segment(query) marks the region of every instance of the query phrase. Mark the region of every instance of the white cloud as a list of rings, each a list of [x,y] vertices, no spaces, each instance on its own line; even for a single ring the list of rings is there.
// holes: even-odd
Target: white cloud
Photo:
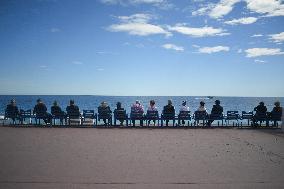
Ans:
[[[76,65],[82,65],[84,63],[80,61],[73,61],[72,63]]]
[[[177,25],[172,27],[168,27],[170,31],[175,31],[182,34],[187,35],[194,37],[199,37],[214,36],[218,36],[229,35],[229,33],[225,33],[225,30],[224,30],[220,28],[207,27],[207,26],[199,28],[196,28],[188,27],[184,25],[177,24]]]
[[[247,53],[246,57],[250,57],[267,56],[276,55],[280,55],[284,54],[284,52],[282,52],[280,48],[253,48],[245,50],[246,54]]]
[[[259,63],[265,63],[266,61],[255,59],[254,62]]]
[[[271,40],[272,40],[276,43],[282,43],[284,40],[284,32],[282,32],[278,34],[273,34],[269,35]]]
[[[142,4],[146,4],[155,6],[162,9],[169,9],[174,7],[174,5],[170,3],[166,0],[100,0],[102,3],[111,5],[115,5],[130,6],[134,6]]]
[[[279,16],[284,16],[284,4],[282,4],[282,0],[220,0],[218,3],[214,4],[211,3],[203,7],[202,7],[197,10],[192,12],[192,15],[208,15],[212,18],[217,19],[221,18],[230,13],[233,9],[236,3],[244,1],[246,4],[247,9],[253,12],[257,13],[262,14],[266,17]]]
[[[234,4],[237,4],[235,3],[240,2],[240,0],[222,0],[217,4],[215,4],[217,5],[213,7],[209,13],[209,15],[211,18],[215,18],[216,19],[221,18],[225,15],[226,15],[232,11]]]
[[[62,31],[58,28],[52,28],[51,27],[50,32],[54,33]]]
[[[223,22],[226,24],[232,25],[245,24],[245,25],[254,23],[259,19],[255,17],[244,17],[246,18],[232,19],[234,20]]]
[[[215,53],[223,51],[229,51],[230,49],[229,47],[225,46],[216,46],[214,47],[203,47],[198,49],[198,52],[203,53],[212,54],[210,53]]]
[[[172,44],[165,44],[161,46],[164,47],[162,48],[169,49],[179,51],[184,51],[184,48],[183,47]]]
[[[163,34],[167,36],[171,36],[171,33],[167,31],[161,26],[148,23],[151,19],[156,18],[152,15],[146,14],[133,14],[135,15],[127,16],[119,16],[118,19],[119,19],[121,23],[117,24],[110,25],[107,29],[110,31],[115,32],[126,32],[131,35],[135,35],[144,36],[159,34]]]
[[[260,34],[255,34],[250,37],[262,37],[264,35]]]
[[[264,14],[269,17],[272,16],[284,16],[284,5],[283,5],[281,0],[246,0],[247,4],[247,8],[252,11],[260,14]]]

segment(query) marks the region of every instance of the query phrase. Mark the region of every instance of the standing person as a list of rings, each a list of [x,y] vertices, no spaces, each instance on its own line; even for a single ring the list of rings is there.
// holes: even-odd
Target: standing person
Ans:
[[[153,112],[157,112],[158,111],[156,106],[155,105],[155,101],[154,100],[150,100],[148,109],[147,110],[147,114],[149,111],[149,113]],[[154,124],[155,126],[156,121],[157,120],[153,119]],[[148,120],[148,126],[150,124],[151,120]]]
[[[64,110],[63,112],[61,108],[58,104],[56,100],[55,102],[54,100],[53,105],[51,108],[51,113],[52,115],[57,117],[57,119],[60,118],[60,122],[63,123],[63,120],[65,116]]]
[[[101,114],[107,114],[108,115],[112,113],[111,109],[110,108],[107,103],[108,102],[103,101],[102,103],[101,101],[101,104],[98,108],[98,112],[99,116]],[[104,118],[103,120],[105,125],[107,125],[106,119],[107,120],[108,120],[109,123],[111,118],[110,116],[108,119]],[[102,115],[104,116],[106,115]]]
[[[168,103],[165,107],[164,105],[163,112],[163,116],[167,115],[166,122],[166,126],[168,126],[168,123],[170,119],[174,119],[175,117],[175,109],[173,105],[172,104],[172,100],[168,100]]]
[[[220,100],[216,100],[215,102],[215,106],[214,104],[211,111],[211,114],[209,116],[210,119],[208,121],[208,126],[212,126],[211,125],[214,120],[212,116],[212,115],[217,116],[222,116],[223,110],[223,108],[220,104]]]
[[[141,104],[139,100],[136,100],[134,104],[131,107],[131,116],[129,117],[133,117],[133,115],[139,115],[140,122],[140,126],[143,126],[143,120],[144,108],[142,104]],[[135,120],[133,118],[132,122],[134,126],[135,124]]]
[[[47,112],[47,108],[43,101],[40,98],[39,100],[38,98],[37,103],[34,108],[33,111],[34,114],[36,114],[36,116],[41,117],[43,117],[43,119],[46,124],[50,124],[51,123],[52,115]]]
[[[13,98],[10,102],[10,104],[8,104],[5,110],[5,117],[11,118],[13,121],[14,123],[16,119],[17,118],[19,117],[19,110],[16,104],[16,100],[14,99]]]
[[[125,111],[124,107],[123,109],[122,106],[121,102],[117,102],[116,107],[115,111],[114,109],[114,114],[115,114],[119,111]],[[123,125],[123,123],[125,119],[119,119],[120,123],[120,125]]]
[[[187,106],[187,102],[186,101],[182,101],[182,104],[180,108],[180,114],[178,115],[181,115],[181,112],[189,112],[189,107]],[[183,125],[185,124],[185,120],[181,120]],[[180,120],[179,118],[179,123],[178,123],[180,126]]]
[[[254,108],[254,111],[256,111],[255,115],[253,117],[253,125],[256,126],[257,126],[257,122],[256,124],[258,118],[263,115],[266,115],[267,111],[267,107],[263,104],[265,103],[261,101],[258,106]]]

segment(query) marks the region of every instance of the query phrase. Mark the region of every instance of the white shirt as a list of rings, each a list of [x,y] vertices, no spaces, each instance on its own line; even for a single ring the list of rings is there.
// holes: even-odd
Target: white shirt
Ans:
[[[207,111],[205,107],[204,106],[200,106],[197,110],[198,111]]]
[[[186,106],[181,106],[180,109],[180,111],[189,111],[189,107],[185,105]]]

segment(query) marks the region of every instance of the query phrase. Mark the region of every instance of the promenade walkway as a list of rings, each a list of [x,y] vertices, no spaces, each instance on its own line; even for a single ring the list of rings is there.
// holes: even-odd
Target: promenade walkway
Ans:
[[[258,188],[284,188],[284,134],[277,130],[223,129],[104,129],[78,128],[30,128],[0,127],[0,188],[7,189],[25,188],[29,189],[64,188],[80,189],[87,188],[154,188],[170,189],[197,188]]]

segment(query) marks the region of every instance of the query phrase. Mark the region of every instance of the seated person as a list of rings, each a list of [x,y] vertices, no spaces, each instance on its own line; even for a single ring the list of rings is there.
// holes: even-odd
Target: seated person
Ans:
[[[117,102],[116,106],[117,106],[115,110],[114,111],[114,112],[121,111],[125,111],[124,107],[123,109],[122,106],[121,102]],[[123,125],[124,119],[120,119],[119,122],[120,120],[120,125]]]
[[[36,116],[41,117],[42,117],[44,121],[46,124],[50,124],[51,122],[52,117],[51,114],[50,115],[47,111],[47,107],[46,106],[40,98],[39,100],[38,98],[37,103],[34,108],[33,110],[33,114],[36,114]]]
[[[147,113],[148,111],[151,112],[157,112],[158,111],[156,106],[155,105],[155,101],[154,100],[150,100],[148,110],[147,108]],[[155,126],[156,121],[157,120],[153,120]],[[152,120],[148,120],[148,124],[150,124],[150,121]]]
[[[205,107],[205,103],[206,102],[202,101],[201,100],[200,105],[196,111],[195,113],[195,117],[196,115],[200,115],[200,116],[204,114],[207,119],[208,114],[207,111],[207,109]],[[197,124],[199,124],[199,120],[198,119]],[[199,114],[200,113],[202,114]]]
[[[70,100],[69,104],[70,105],[66,107],[66,111],[67,115],[78,116],[78,118],[80,117],[80,113],[79,108],[76,104],[75,106],[74,100]]]
[[[9,102],[11,103],[7,105],[5,112],[5,116],[12,119],[14,122],[19,116],[19,112],[18,108],[16,104],[16,100],[14,99],[13,99]]]
[[[113,112],[111,111],[109,106],[108,105],[104,100],[103,102],[100,103],[102,104],[98,107],[98,111],[99,115],[103,113],[101,112],[107,113],[108,114]],[[107,122],[106,121],[107,119],[104,119],[103,120],[105,125],[107,125]],[[108,119],[108,123],[110,120]]]
[[[143,118],[144,108],[141,104],[140,101],[136,100],[136,101],[131,107],[131,114],[133,113],[137,113],[142,114],[142,118]],[[144,125],[143,124],[143,119],[141,119],[140,122],[140,126]],[[135,124],[135,120],[132,120],[133,124],[134,126]]]
[[[180,108],[180,112],[187,111],[189,111],[189,108],[186,103],[188,102],[184,101],[183,100],[181,107]],[[182,124],[184,125],[185,124],[185,120],[182,120]],[[180,124],[180,123],[181,122],[177,123]]]
[[[282,109],[281,105],[280,107],[280,102],[278,101],[274,103],[275,107],[272,108],[274,109],[270,112],[269,117],[274,119],[281,120],[282,112],[283,114]],[[278,121],[274,121],[274,125],[276,125],[276,122]]]
[[[259,116],[261,115],[265,115],[267,112],[267,108],[264,104],[264,102],[260,102],[258,106],[254,108],[254,112],[255,110],[256,112],[253,118],[253,122],[254,126],[257,126],[256,122]]]
[[[163,115],[171,115],[171,118],[174,118],[175,114],[175,109],[173,105],[172,104],[172,100],[168,100],[168,103],[165,107],[164,105],[163,111]],[[167,119],[166,122],[166,126],[168,126],[169,119]]]
[[[197,111],[205,111],[207,114],[207,111],[205,107],[205,103],[206,102],[202,101],[200,103],[199,109],[198,107]]]
[[[278,115],[278,112],[281,116],[282,114],[282,107],[280,106],[280,102],[278,101],[274,103],[275,107],[273,107],[273,111],[272,109],[271,113],[277,113]]]
[[[55,102],[54,100],[53,105],[51,108],[51,114],[54,116],[59,117],[61,122],[63,122],[63,119],[65,116],[64,110],[63,112],[61,108],[58,104],[56,100]]]
[[[223,108],[220,104],[220,102],[221,101],[217,100],[215,101],[215,105],[213,105],[210,116],[209,117],[213,114],[213,115],[217,116],[221,116],[223,112]],[[215,119],[209,119],[208,122],[208,126],[212,126],[211,125],[214,120]]]

